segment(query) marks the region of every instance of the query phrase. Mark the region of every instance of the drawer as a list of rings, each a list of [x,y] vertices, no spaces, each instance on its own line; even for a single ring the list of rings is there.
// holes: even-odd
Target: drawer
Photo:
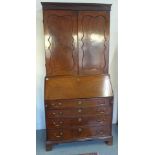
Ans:
[[[60,118],[62,117],[48,118],[46,119],[46,123],[47,129],[57,128],[61,128],[71,126],[84,126],[82,125],[89,126],[94,126],[94,125],[98,126],[102,125],[111,124],[111,115],[107,116],[101,115],[98,115],[94,116],[89,116],[85,117],[81,116],[77,117],[68,117]]]
[[[45,108],[50,109],[70,108],[83,107],[87,107],[102,106],[108,106],[112,104],[112,98],[92,98],[90,99],[80,99],[64,100],[45,100]]]
[[[107,115],[111,114],[112,110],[113,109],[109,106],[110,107],[101,106],[98,106],[94,107],[89,107],[87,108],[83,107],[75,108],[61,109],[47,110],[46,113],[47,118],[60,117],[67,117],[78,116],[89,115],[93,115],[100,114]]]
[[[48,140],[57,141],[70,140],[86,138],[97,137],[101,136],[103,137],[111,135],[111,131],[110,126],[104,126],[96,127],[98,126],[90,127],[80,126],[82,127],[73,128],[69,128],[53,130],[47,130],[47,138]]]

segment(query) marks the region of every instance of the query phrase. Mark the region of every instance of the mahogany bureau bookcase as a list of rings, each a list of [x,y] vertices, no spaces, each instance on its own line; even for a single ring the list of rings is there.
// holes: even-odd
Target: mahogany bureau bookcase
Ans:
[[[111,146],[112,142],[112,123],[113,101],[113,93],[110,78],[108,73],[109,61],[109,40],[110,18],[110,11],[111,5],[107,4],[97,4],[75,3],[60,3],[42,2],[43,12],[43,20],[45,40],[45,49],[46,75],[45,80],[44,95],[46,126],[46,150],[51,150],[53,145],[55,144],[74,141],[80,141],[96,139],[101,139]]]

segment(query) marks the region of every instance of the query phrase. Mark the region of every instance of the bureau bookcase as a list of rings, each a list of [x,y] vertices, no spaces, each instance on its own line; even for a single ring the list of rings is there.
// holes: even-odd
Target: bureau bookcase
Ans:
[[[44,92],[45,115],[46,121],[46,150],[51,150],[53,145],[66,142],[90,140],[95,139],[103,139],[108,145],[112,144],[112,123],[113,101],[113,93],[110,78],[108,71],[109,65],[109,40],[110,18],[110,11],[111,5],[107,4],[97,4],[75,3],[62,3],[42,2],[43,12],[43,19],[45,42],[45,52],[46,72]]]

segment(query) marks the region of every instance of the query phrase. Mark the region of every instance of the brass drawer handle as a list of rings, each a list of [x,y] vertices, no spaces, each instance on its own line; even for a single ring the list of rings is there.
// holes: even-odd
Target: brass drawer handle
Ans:
[[[82,103],[82,101],[78,101],[78,104],[81,105]]]
[[[61,101],[60,103],[59,101],[58,105],[62,105]]]
[[[59,125],[63,123],[64,122],[59,122],[59,124],[56,124],[56,122],[53,122],[51,123],[57,127],[61,126]]]
[[[100,124],[104,124],[104,122],[103,121],[99,121]]]
[[[105,111],[100,111],[101,114],[105,114]]]
[[[57,114],[53,112],[52,114],[55,115]]]
[[[78,109],[78,112],[81,113],[82,111],[82,109]]]
[[[78,132],[81,132],[83,130],[80,128],[78,128]]]
[[[102,103],[101,105],[100,103],[100,106],[104,106],[105,104],[106,103]]]
[[[78,118],[78,122],[81,122],[82,120],[82,118]]]
[[[103,121],[101,120],[97,120],[98,122],[102,122],[107,120],[104,118],[103,117]]]
[[[60,132],[60,133],[61,134],[54,136],[58,138],[62,137],[63,133],[64,132]]]

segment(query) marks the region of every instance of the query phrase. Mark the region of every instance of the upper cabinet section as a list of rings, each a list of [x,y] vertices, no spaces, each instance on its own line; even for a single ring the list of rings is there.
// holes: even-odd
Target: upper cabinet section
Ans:
[[[62,75],[73,75],[77,73],[77,54],[76,50],[77,46],[77,15],[75,12],[71,11],[59,11],[47,10],[44,14],[44,24],[45,40],[46,60],[46,72],[47,76]]]
[[[109,46],[109,16],[110,15],[105,12],[91,11],[81,11],[79,12],[78,21],[78,33],[79,53],[79,70],[80,74],[87,74],[85,75],[94,74],[99,74],[108,73],[108,60],[109,54],[108,56]]]
[[[109,36],[110,14],[110,9],[111,5],[97,4],[61,3],[42,3],[43,7],[43,16],[44,26],[45,42],[46,64],[46,76],[67,75],[87,75],[106,74],[108,73],[109,47]]]

